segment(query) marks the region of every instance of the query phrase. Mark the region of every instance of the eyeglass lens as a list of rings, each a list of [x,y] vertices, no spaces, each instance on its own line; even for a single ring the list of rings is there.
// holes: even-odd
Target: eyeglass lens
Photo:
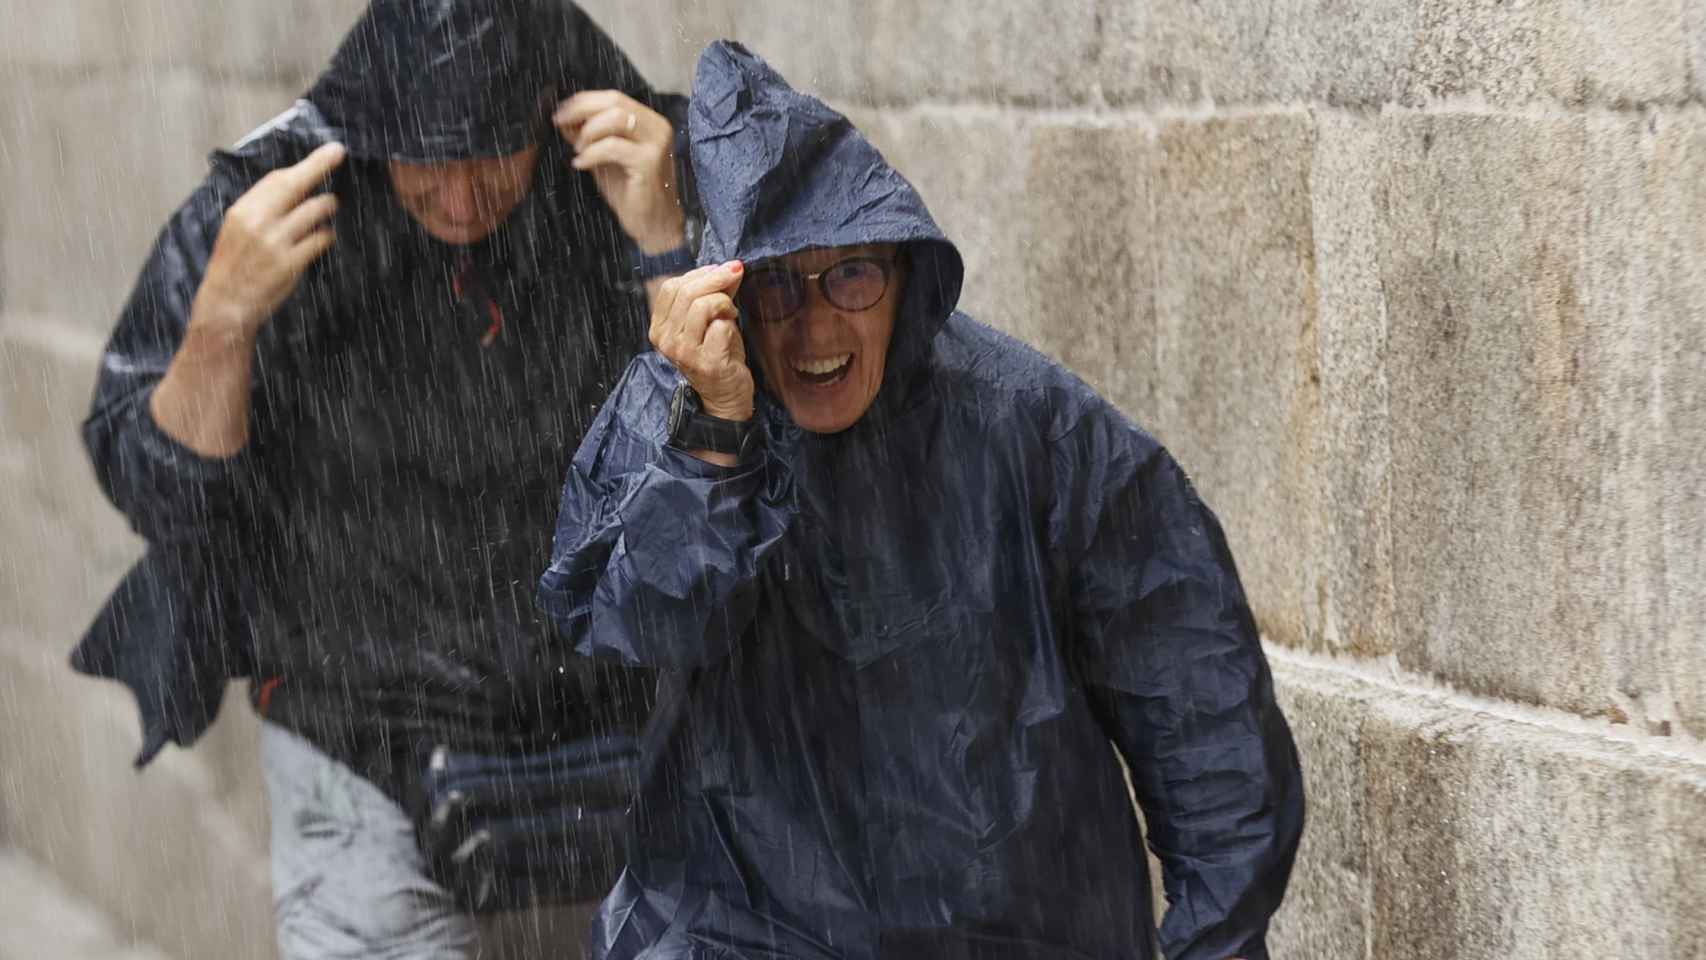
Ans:
[[[888,280],[888,264],[878,259],[858,257],[838,262],[824,271],[819,280],[821,292],[832,306],[845,311],[863,311],[875,305],[885,293]],[[766,322],[785,320],[801,309],[807,298],[806,277],[790,269],[775,266],[761,268],[750,273],[740,291],[741,306]]]

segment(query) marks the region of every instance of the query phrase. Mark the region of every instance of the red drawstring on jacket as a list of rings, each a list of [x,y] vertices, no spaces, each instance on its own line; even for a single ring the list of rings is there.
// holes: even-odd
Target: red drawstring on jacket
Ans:
[[[471,259],[465,256],[460,259],[457,271],[452,280],[453,296],[457,302],[466,304],[475,311],[476,316],[483,314],[490,324],[480,339],[481,346],[488,348],[495,343],[503,328],[504,319],[501,307],[486,291],[485,286],[473,273],[473,265]]]

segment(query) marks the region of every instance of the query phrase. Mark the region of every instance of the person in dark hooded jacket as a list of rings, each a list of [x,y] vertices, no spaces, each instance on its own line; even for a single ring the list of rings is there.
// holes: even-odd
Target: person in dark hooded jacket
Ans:
[[[1284,893],[1304,819],[1300,766],[1229,550],[1216,519],[1160,445],[1058,364],[954,310],[964,269],[915,191],[841,115],[793,89],[743,46],[723,42],[702,55],[690,108],[690,148],[706,219],[700,269],[665,284],[652,311],[652,352],[635,359],[598,417],[569,470],[541,603],[585,653],[661,669],[660,700],[648,739],[627,867],[595,925],[594,956],[612,958],[1151,958],[1158,943],[1171,960],[1265,959],[1264,932]],[[1143,840],[1121,759],[1163,868],[1169,911],[1156,931]]]
[[[280,946],[285,958],[459,956],[475,949],[476,925],[427,870],[416,841],[423,770],[439,747],[503,757],[551,747],[595,756],[611,818],[554,826],[549,855],[594,904],[615,876],[624,784],[653,685],[646,672],[577,658],[534,607],[530,589],[549,553],[549,531],[566,458],[644,335],[644,285],[691,265],[675,143],[686,100],[655,94],[607,37],[573,4],[551,0],[377,0],[361,16],[315,85],[287,111],[211,160],[211,172],[162,230],[110,340],[84,436],[100,482],[148,542],[148,551],[111,597],[72,659],[76,669],[127,683],[142,709],[144,764],[170,741],[189,746],[213,719],[227,679],[247,676],[263,725],[261,753],[272,805],[274,879]]]

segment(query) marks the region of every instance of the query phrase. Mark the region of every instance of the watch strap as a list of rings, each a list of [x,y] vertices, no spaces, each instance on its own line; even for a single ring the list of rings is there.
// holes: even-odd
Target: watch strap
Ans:
[[[697,394],[690,385],[683,383],[678,386],[671,405],[669,444],[681,450],[701,450],[743,456],[755,433],[753,421],[734,421],[716,417],[704,412]]]

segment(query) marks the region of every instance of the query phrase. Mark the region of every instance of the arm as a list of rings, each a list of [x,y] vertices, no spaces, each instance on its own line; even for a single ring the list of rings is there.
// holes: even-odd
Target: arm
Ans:
[[[614,655],[633,663],[684,669],[726,656],[750,623],[757,600],[757,579],[763,560],[783,536],[791,519],[776,470],[760,453],[754,464],[744,466],[721,454],[675,450],[666,445],[667,409],[682,375],[698,391],[706,410],[725,419],[748,420],[753,416],[755,391],[732,298],[744,274],[739,262],[702,268],[662,284],[653,309],[649,338],[658,351],[635,360],[578,451],[565,485],[551,567],[541,580],[540,604],[583,653]]]
[[[1233,561],[1218,522],[1165,450],[1110,412],[1087,418],[1059,442],[1056,457],[1059,498],[1055,520],[1064,541],[1075,545],[1072,575],[1079,664],[1094,710],[1127,764],[1147,823],[1149,845],[1162,862],[1169,909],[1159,931],[1166,955],[1177,960],[1266,960],[1265,935],[1270,916],[1281,903],[1301,832],[1305,805],[1300,767],[1289,729],[1274,700],[1272,681]]]
[[[647,256],[659,256],[684,247],[687,236],[682,176],[688,165],[679,161],[677,132],[670,119],[617,89],[581,92],[561,103],[553,119],[574,155],[571,164],[575,170],[589,173],[636,251]],[[665,275],[646,277],[644,286],[649,306],[655,306]]]
[[[572,3],[557,13],[565,19],[558,31],[567,46],[564,60],[576,69],[573,86],[579,92],[559,103],[553,121],[573,154],[573,169],[591,174],[601,194],[638,252],[655,257],[688,244],[687,220],[698,216],[698,202],[686,153],[686,97],[656,92],[608,35]],[[655,305],[664,275],[644,279],[648,304]]]
[[[232,203],[232,190],[210,180],[174,216],[160,236],[106,350],[91,412],[83,427],[86,447],[106,493],[145,537],[158,543],[213,524],[234,504],[247,463],[254,339],[310,263],[332,244],[331,230],[322,224],[336,207],[333,198],[306,196],[342,158],[342,147],[324,147],[297,165],[268,175]]]
[[[760,451],[750,463],[721,468],[664,445],[668,400],[678,378],[674,368],[654,353],[635,359],[578,450],[564,487],[551,566],[540,581],[540,605],[583,654],[613,656],[634,664],[683,669],[726,657],[750,624],[757,600],[757,578],[763,563],[785,532],[791,518],[774,469]]]

